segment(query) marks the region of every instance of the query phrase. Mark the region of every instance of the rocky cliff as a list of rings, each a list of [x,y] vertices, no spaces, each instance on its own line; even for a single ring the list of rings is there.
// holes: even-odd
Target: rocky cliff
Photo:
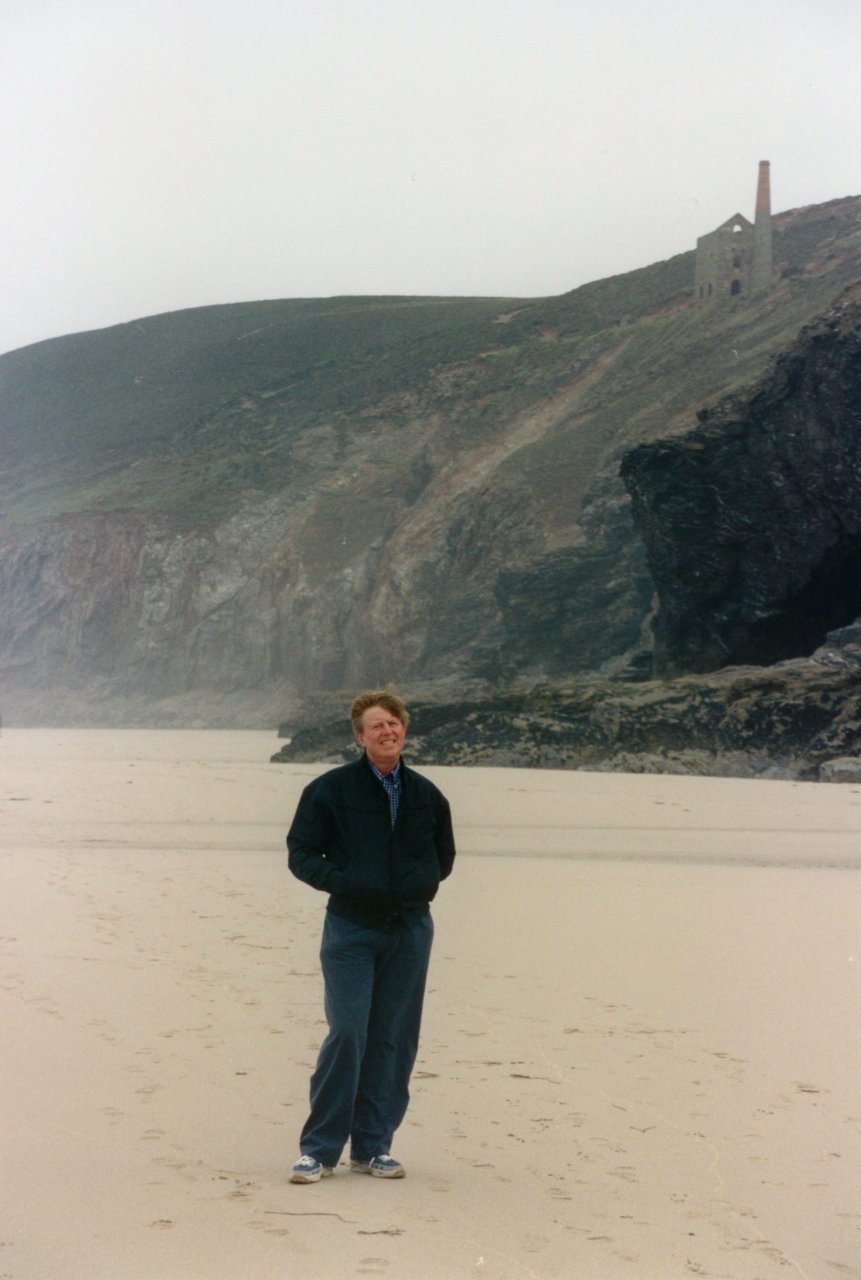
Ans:
[[[657,591],[652,664],[662,678],[641,681],[561,679],[452,703],[416,704],[410,739],[415,758],[424,763],[477,764],[861,781],[861,285],[855,285],[801,334],[744,396],[734,395],[699,414],[700,425],[679,436],[639,446],[622,457],[621,474],[633,498],[633,519],[644,540],[648,567]],[[290,739],[274,760],[346,759],[354,752],[345,718],[316,706],[281,727]],[[567,606],[548,598],[542,619],[556,621]]]
[[[831,630],[848,625],[861,615],[861,286],[854,286],[829,312],[807,327],[746,396],[730,398],[699,414],[701,425],[679,438],[642,445],[625,456],[620,471],[633,500],[634,523],[644,539],[650,571],[660,606],[653,623],[655,671],[664,674],[712,670],[741,662],[768,663],[811,653]]]
[[[630,447],[686,432],[698,410],[751,383],[810,320],[861,275],[861,200],[854,198],[780,215],[775,228],[776,286],[758,301],[699,310],[691,303],[692,253],[551,299],[337,299],[204,308],[45,343],[0,358],[0,600],[0,704],[9,722],[275,725],[305,694],[386,680],[435,700],[566,678],[638,670],[655,586],[618,467]]]

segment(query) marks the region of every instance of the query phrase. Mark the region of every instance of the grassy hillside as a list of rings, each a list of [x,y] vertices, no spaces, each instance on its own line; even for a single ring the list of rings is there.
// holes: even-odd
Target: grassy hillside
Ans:
[[[229,470],[238,486],[278,483],[283,476],[272,471],[269,451],[312,415],[356,407],[390,387],[421,376],[423,359],[440,359],[446,349],[456,350],[498,305],[469,300],[335,299],[321,302],[292,301],[212,307],[164,315],[32,346],[0,358],[0,437],[5,463],[6,509],[33,516],[88,506],[139,505],[151,510],[182,511],[183,496],[219,483],[221,473]],[[229,413],[250,395],[282,401],[288,393],[295,412],[276,423],[262,414],[249,437]],[[196,478],[177,491],[166,480],[179,464],[194,464]],[[145,468],[140,477],[128,473],[134,465]],[[221,427],[210,425],[221,415]]]
[[[291,483],[293,445],[303,430],[327,420],[352,431],[364,411],[392,396],[418,396],[438,371],[452,369],[452,387],[436,389],[441,402],[455,397],[480,431],[481,409],[468,403],[491,390],[503,390],[527,404],[555,373],[542,326],[559,326],[564,335],[588,336],[615,322],[625,287],[609,281],[606,289],[595,288],[546,303],[499,299],[357,298],[239,304],[169,314],[38,344],[0,358],[0,440],[5,466],[2,482],[5,513],[27,519],[75,509],[132,506],[204,522],[249,489],[271,490]],[[642,307],[656,307],[680,291],[686,272],[673,263],[634,273]],[[462,376],[463,364],[497,357],[489,379],[481,369],[481,392]],[[522,386],[523,346],[532,351],[530,387]]]
[[[551,427],[513,449],[499,472],[526,484],[551,522],[565,505],[567,520],[595,470],[629,443],[688,425],[698,407],[749,381],[801,325],[861,273],[860,200],[853,199],[784,214],[776,224],[775,255],[783,279],[762,303],[697,310],[692,304],[693,252],[549,299],[356,298],[235,304],[174,313],[43,343],[0,357],[0,495],[7,518],[29,521],[62,512],[138,508],[186,526],[206,526],[227,516],[246,495],[279,491],[302,495],[311,473],[324,475],[361,451],[362,483],[420,487],[426,481],[417,442],[430,433],[450,452],[499,441],[511,424],[570,387],[578,388],[568,414],[562,409]]]

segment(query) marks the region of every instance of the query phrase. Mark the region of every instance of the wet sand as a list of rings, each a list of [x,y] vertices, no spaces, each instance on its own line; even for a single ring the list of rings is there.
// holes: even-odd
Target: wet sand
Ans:
[[[453,800],[460,858],[435,903],[436,940],[412,1107],[393,1150],[409,1169],[403,1182],[385,1183],[348,1172],[309,1188],[287,1183],[323,1024],[317,955],[324,900],[287,873],[283,835],[301,786],[318,768],[268,764],[276,739],[259,733],[4,730],[0,739],[0,828],[4,1153],[0,1280],[262,1280],[373,1276],[397,1280],[674,1280],[694,1276],[748,1280],[861,1278],[861,1031],[861,787],[790,783],[499,770],[426,769]]]

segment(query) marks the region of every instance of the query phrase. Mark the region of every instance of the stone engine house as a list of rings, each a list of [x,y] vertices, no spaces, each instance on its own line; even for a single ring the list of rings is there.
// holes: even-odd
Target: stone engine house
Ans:
[[[759,167],[755,219],[754,224],[738,212],[710,233],[698,238],[696,252],[695,281],[695,297],[697,302],[705,304],[727,298],[748,296],[772,287],[772,238],[770,192],[770,166],[768,161],[761,161]]]

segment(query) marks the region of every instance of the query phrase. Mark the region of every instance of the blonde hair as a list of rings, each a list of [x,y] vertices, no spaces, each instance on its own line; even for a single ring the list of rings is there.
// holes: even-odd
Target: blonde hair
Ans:
[[[380,706],[395,716],[406,729],[409,721],[409,715],[402,699],[389,689],[364,691],[355,697],[349,710],[354,733],[358,734],[362,731],[364,715],[367,710],[375,706]]]

